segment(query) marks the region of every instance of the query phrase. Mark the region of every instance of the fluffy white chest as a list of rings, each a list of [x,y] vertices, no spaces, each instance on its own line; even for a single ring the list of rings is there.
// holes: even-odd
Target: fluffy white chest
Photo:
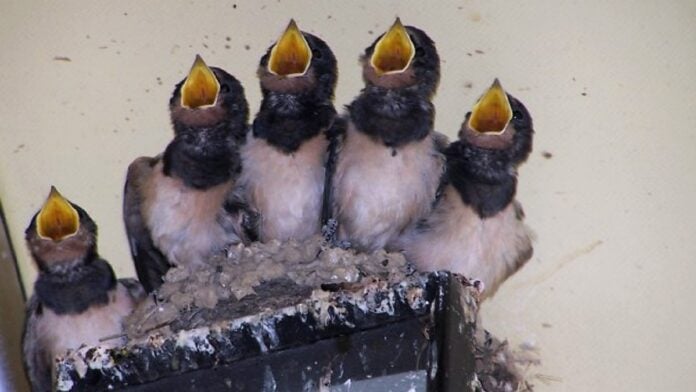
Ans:
[[[142,208],[144,218],[149,229],[154,243],[163,253],[171,263],[179,265],[188,265],[201,262],[210,252],[220,249],[237,239],[227,233],[218,222],[218,218],[225,196],[231,187],[231,181],[224,183],[203,191],[186,187],[181,180],[165,176],[162,172],[162,166],[161,161],[154,169],[145,189],[145,197],[146,203]]]
[[[421,141],[412,143],[394,150],[374,141],[367,136],[355,130],[351,124],[338,160],[334,183],[334,215],[339,219],[340,237],[366,250],[373,250],[393,244],[404,229],[426,215],[434,198],[442,171],[443,161],[430,136]]]
[[[305,142],[295,153],[286,154],[271,146],[263,139],[251,138],[245,146],[242,153],[243,161],[243,170],[241,178],[249,204],[261,214],[260,235],[262,241],[267,241],[272,239],[287,240],[291,238],[302,240],[320,232],[320,218],[325,172],[325,157],[328,142],[322,133]]]
[[[405,252],[408,258],[421,270],[449,270],[471,278],[482,280],[486,286],[486,291],[492,294],[500,283],[531,257],[532,246],[529,230],[517,216],[515,203],[511,203],[503,210],[491,217],[482,219],[468,206],[463,203],[458,193],[452,186],[448,186],[440,202],[427,220],[429,229],[425,231],[414,231],[407,236]]]
[[[122,344],[123,340],[119,338],[99,341],[103,338],[118,335],[122,332],[122,319],[130,314],[134,306],[134,302],[128,293],[127,289],[118,283],[116,287],[109,295],[110,303],[100,306],[94,306],[80,314],[70,315],[59,315],[45,307],[43,313],[37,320],[37,334],[40,338],[52,357],[65,354],[68,349],[76,349],[83,345],[112,347]]]

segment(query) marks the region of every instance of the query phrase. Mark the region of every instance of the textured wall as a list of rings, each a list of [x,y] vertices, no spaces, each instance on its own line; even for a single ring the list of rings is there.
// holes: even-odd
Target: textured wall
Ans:
[[[274,1],[180,2],[38,2],[3,0],[0,9],[0,191],[27,285],[36,275],[22,244],[23,230],[53,184],[92,214],[100,226],[102,254],[114,264],[120,276],[133,275],[120,215],[121,190],[127,164],[136,156],[161,152],[171,136],[166,105],[174,84],[184,76],[197,52],[210,64],[224,67],[243,81],[253,113],[260,99],[255,71],[259,57],[282,31],[290,17],[296,17],[301,27],[325,38],[338,56],[341,72],[336,102],[346,104],[361,88],[358,54],[399,15],[405,23],[424,27],[437,43],[443,62],[443,78],[436,101],[438,130],[454,135],[467,109],[495,76],[530,108],[536,123],[535,153],[522,169],[518,195],[538,236],[534,259],[484,307],[484,322],[500,336],[509,336],[514,344],[525,342],[539,348],[544,365],[531,371],[548,376],[539,390],[682,390],[696,380],[696,317],[691,310],[695,291],[691,279],[696,273],[695,208],[691,198],[696,192],[696,133],[691,129],[696,121],[696,2],[620,1],[607,2],[503,1]]]

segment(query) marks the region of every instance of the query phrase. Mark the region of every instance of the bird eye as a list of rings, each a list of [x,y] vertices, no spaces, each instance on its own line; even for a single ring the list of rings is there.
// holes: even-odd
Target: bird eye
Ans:
[[[223,93],[228,93],[230,90],[230,88],[228,84],[222,84],[220,88],[220,92]]]
[[[415,56],[418,57],[422,57],[425,53],[424,49],[421,47],[417,47],[416,49]]]
[[[518,110],[514,110],[513,113],[513,119],[519,120],[524,118],[524,116],[522,112]]]
[[[321,51],[317,49],[313,49],[312,51],[313,57],[319,59],[323,56],[322,55]]]
[[[187,132],[182,135],[182,140],[183,138],[184,143],[189,144],[194,144],[196,140],[195,136],[192,134]]]

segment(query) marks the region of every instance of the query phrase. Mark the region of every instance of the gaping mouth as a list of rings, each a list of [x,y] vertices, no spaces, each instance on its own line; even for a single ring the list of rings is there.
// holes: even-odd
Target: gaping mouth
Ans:
[[[192,109],[216,105],[218,94],[220,90],[220,84],[212,70],[207,66],[201,57],[197,55],[194,63],[181,89],[181,106]]]
[[[382,37],[377,43],[370,61],[371,66],[373,67],[378,75],[398,73],[404,72],[410,65],[415,55],[415,47],[406,29],[402,24],[398,17],[391,28]]]
[[[506,129],[513,116],[512,109],[506,93],[497,78],[494,83],[478,101],[474,106],[468,124],[469,128],[481,134],[502,134]]]
[[[304,36],[293,19],[291,21],[283,34],[272,48],[267,68],[270,73],[278,76],[293,77],[305,75],[309,68],[312,58],[312,51]]]
[[[59,193],[55,187],[51,187],[51,191],[46,201],[37,216],[36,221],[36,226],[37,234],[42,238],[57,241],[61,240],[76,234],[80,225],[78,211]]]

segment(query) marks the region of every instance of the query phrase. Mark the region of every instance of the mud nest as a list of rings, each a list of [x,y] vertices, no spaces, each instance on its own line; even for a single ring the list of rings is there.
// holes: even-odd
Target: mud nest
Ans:
[[[206,264],[193,269],[173,268],[164,276],[164,282],[156,294],[144,301],[126,321],[125,328],[130,345],[142,343],[154,335],[164,338],[183,330],[189,330],[293,306],[312,295],[317,289],[331,291],[381,282],[387,285],[394,285],[413,277],[415,271],[401,253],[390,253],[383,250],[368,254],[330,246],[320,235],[305,241],[254,243],[247,246],[241,244],[209,259]],[[505,341],[500,341],[478,326],[475,341],[476,374],[482,391],[532,391],[532,386],[525,380],[523,367],[535,362],[512,351]]]
[[[156,296],[150,296],[126,321],[126,332],[130,340],[137,340],[155,332],[166,335],[183,329],[187,330],[207,325],[217,321],[230,320],[292,305],[309,296],[314,289],[339,284],[359,284],[365,279],[380,279],[388,284],[401,282],[414,271],[402,254],[382,251],[366,254],[330,246],[320,235],[304,241],[256,243],[246,246],[241,244],[220,255],[210,258],[207,264],[192,270],[184,268],[173,268],[168,271]]]

